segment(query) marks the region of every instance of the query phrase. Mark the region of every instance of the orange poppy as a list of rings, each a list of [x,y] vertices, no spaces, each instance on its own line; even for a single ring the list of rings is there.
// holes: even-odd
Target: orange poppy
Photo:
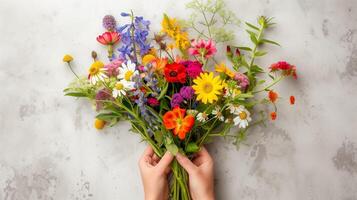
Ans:
[[[185,117],[186,110],[184,109],[180,109],[179,107],[175,107],[172,111],[169,111],[164,114],[163,119],[163,123],[166,129],[172,130],[174,135],[178,135],[179,139],[184,140],[186,136],[186,134],[190,131],[194,124],[195,118],[191,115],[186,115]]]
[[[271,114],[270,115],[272,120],[276,120],[277,116],[277,113],[275,112],[271,112]]]
[[[278,98],[278,93],[277,93],[272,90],[270,90],[268,94],[269,99],[272,103],[276,103],[275,102]]]
[[[294,96],[290,96],[290,104],[293,105],[295,104],[295,97]]]

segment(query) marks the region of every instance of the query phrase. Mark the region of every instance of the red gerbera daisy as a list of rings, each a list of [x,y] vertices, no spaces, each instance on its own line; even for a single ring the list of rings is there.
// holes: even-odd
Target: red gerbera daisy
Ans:
[[[170,82],[174,83],[175,82],[185,83],[186,81],[186,69],[184,65],[177,63],[173,63],[171,64],[167,64],[164,69],[164,74],[167,81]]]

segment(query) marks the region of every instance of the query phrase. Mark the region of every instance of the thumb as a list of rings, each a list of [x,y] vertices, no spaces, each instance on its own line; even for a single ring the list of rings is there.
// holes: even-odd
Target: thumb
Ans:
[[[192,174],[197,168],[187,157],[179,153],[177,153],[176,158],[180,165],[190,174]]]
[[[174,157],[169,151],[166,151],[166,152],[157,165],[157,168],[161,171],[165,171],[168,166],[169,166],[172,161]]]

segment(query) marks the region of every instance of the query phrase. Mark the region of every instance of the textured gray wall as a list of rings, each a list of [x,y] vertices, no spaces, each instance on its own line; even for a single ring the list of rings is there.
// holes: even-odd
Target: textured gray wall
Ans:
[[[90,62],[90,51],[103,49],[94,39],[101,31],[101,17],[108,13],[116,15],[131,8],[155,22],[153,28],[158,31],[162,11],[174,16],[181,16],[185,13],[184,2],[172,0],[144,1],[85,0],[44,1],[36,0],[0,0],[0,86],[1,90],[0,105],[0,200],[69,199],[142,199],[142,190],[137,165],[138,158],[145,146],[136,135],[128,132],[129,124],[123,123],[99,133],[92,126],[94,111],[88,102],[64,97],[61,91],[73,77],[61,60],[63,53],[70,53],[75,56],[75,70],[85,74]],[[309,199],[318,200],[357,200],[357,194],[357,25],[357,2],[353,0],[232,0],[227,2],[240,19],[252,21],[260,14],[274,16],[278,26],[268,34],[271,38],[279,40],[284,48],[270,47],[270,56],[259,61],[265,65],[284,58],[298,67],[299,81],[288,80],[275,89],[287,97],[294,93],[298,101],[296,106],[287,105],[287,98],[279,103],[280,113],[278,120],[266,128],[258,128],[251,132],[249,138],[238,152],[229,141],[220,140],[209,146],[216,162],[216,183],[217,199],[232,200],[240,199],[279,200]],[[238,42],[246,41],[246,34],[239,30]]]

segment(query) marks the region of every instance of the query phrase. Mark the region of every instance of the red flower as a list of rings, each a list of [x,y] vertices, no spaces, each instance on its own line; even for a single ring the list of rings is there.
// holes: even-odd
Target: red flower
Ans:
[[[277,113],[275,112],[271,112],[270,115],[272,120],[276,120],[277,116]]]
[[[269,101],[270,100],[272,103],[276,103],[274,102],[276,101],[278,97],[278,93],[277,93],[272,90],[270,90],[268,94]]]
[[[293,105],[295,104],[295,97],[294,96],[290,96],[290,104]]]
[[[165,77],[168,82],[176,82],[185,83],[186,81],[186,69],[184,65],[176,63],[171,63],[173,64],[166,64],[165,68],[164,69],[164,73]]]
[[[106,32],[101,35],[100,35],[96,38],[98,42],[104,45],[113,45],[121,39],[121,37],[119,33],[115,32]]]
[[[174,135],[178,135],[179,139],[184,140],[186,136],[186,134],[190,131],[194,124],[195,118],[191,115],[186,115],[185,117],[185,109],[180,109],[179,107],[175,107],[172,111],[169,111],[164,114],[163,119],[163,123],[166,129],[173,130]]]
[[[279,71],[279,70],[283,72],[283,75],[290,76],[288,75],[292,75],[296,80],[297,78],[296,68],[295,66],[288,63],[284,61],[280,61],[276,63],[275,63],[270,66],[270,70],[271,72],[278,71]]]
[[[149,97],[147,100],[148,104],[153,107],[155,107],[159,105],[160,105],[160,103],[157,99],[153,97]]]

